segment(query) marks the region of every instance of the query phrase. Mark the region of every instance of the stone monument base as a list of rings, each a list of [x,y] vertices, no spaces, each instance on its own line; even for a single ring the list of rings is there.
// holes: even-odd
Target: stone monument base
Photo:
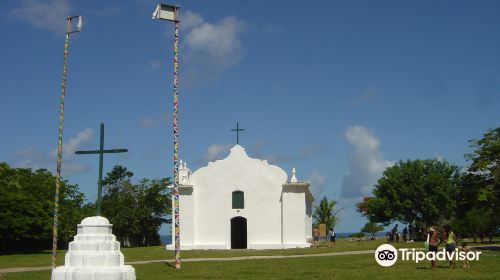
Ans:
[[[112,233],[112,226],[106,218],[98,216],[85,218],[78,226],[77,234],[69,245],[68,251],[65,256],[65,266],[57,267],[52,273],[51,280],[136,280],[135,269],[129,265],[124,265],[124,257],[120,250],[120,244]]]

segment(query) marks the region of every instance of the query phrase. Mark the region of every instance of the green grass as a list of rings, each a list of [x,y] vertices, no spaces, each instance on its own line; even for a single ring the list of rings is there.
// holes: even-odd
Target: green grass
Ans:
[[[182,251],[182,259],[197,258],[226,257],[249,256],[289,255],[326,253],[333,252],[366,250],[375,249],[381,244],[385,243],[384,239],[369,241],[355,241],[339,240],[333,248],[327,248],[327,243],[322,243],[321,247],[313,248],[303,248],[280,250],[279,249],[273,250],[198,250]],[[25,267],[29,267],[50,266],[51,256],[51,251],[42,251],[40,252],[4,255],[0,255],[0,268]],[[126,262],[144,260],[152,260],[173,259],[173,251],[166,251],[164,246],[154,246],[156,247],[122,248]],[[409,247],[422,248],[424,244],[420,243],[396,243],[395,247]],[[58,253],[58,265],[63,265],[66,251],[60,250]]]
[[[429,269],[430,264],[427,262],[416,264],[412,262],[398,262],[394,266],[386,268],[377,265],[372,254],[360,255],[282,259],[235,261],[225,262],[195,262],[191,263],[185,262],[181,270],[176,270],[169,265],[161,263],[139,265],[135,265],[137,280],[174,279],[323,279],[367,279],[374,280],[381,279],[385,280],[390,279],[454,279],[500,279],[500,251],[483,251],[480,261],[472,262],[470,269],[459,268],[451,270],[445,267],[447,262],[439,262],[437,271],[433,271]],[[49,279],[50,275],[49,271],[42,272],[12,273],[0,276],[1,280],[18,280],[22,279],[41,280]]]
[[[39,252],[22,253],[8,254],[0,255],[0,268],[26,267],[30,267],[51,266],[51,251],[41,251]],[[64,255],[67,251],[58,250],[58,254],[57,265],[64,265]]]
[[[247,256],[293,255],[306,254],[314,254],[335,252],[348,251],[373,250],[377,248],[380,244],[386,243],[385,239],[381,239],[369,241],[350,241],[343,239],[339,240],[333,248],[328,248],[326,242],[321,243],[321,247],[289,249],[281,250],[277,249],[273,250],[198,250],[182,251],[182,259],[199,258],[228,257]],[[24,253],[0,255],[0,268],[27,267],[35,267],[50,266],[51,256],[51,251],[41,251],[33,253]],[[156,247],[121,248],[127,262],[145,260],[164,260],[173,258],[173,251],[166,251],[164,246],[154,246]],[[400,248],[404,247],[411,248],[423,248],[423,242],[407,243],[392,243],[395,247]],[[58,265],[63,265],[66,251],[60,250],[58,253]]]

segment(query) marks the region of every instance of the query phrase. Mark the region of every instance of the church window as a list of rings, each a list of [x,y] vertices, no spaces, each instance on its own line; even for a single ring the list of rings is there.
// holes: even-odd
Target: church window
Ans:
[[[232,194],[232,208],[235,209],[244,209],[244,192],[240,191],[234,191]]]

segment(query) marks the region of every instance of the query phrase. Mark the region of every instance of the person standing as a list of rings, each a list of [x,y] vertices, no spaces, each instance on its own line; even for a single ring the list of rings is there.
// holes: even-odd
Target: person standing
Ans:
[[[452,230],[451,226],[447,223],[443,228],[445,234],[444,235],[444,239],[446,242],[446,247],[445,245],[446,252],[452,254],[450,253],[455,252],[456,246],[456,238],[454,233]],[[455,263],[453,259],[454,258],[449,258],[449,262],[450,264],[449,268],[452,269],[456,268],[455,267]]]
[[[392,236],[392,241],[394,241],[398,242],[399,240],[396,241],[397,236],[396,236],[398,232],[398,225],[396,224],[393,228],[391,232]]]
[[[314,227],[313,232],[313,236],[314,246],[317,247],[319,246],[319,238],[320,232],[318,228],[319,227]]]
[[[415,239],[414,234],[414,227],[411,223],[409,226],[409,240],[412,241]]]
[[[408,240],[408,229],[406,226],[403,230],[403,238],[404,242],[407,242]]]
[[[331,228],[330,229],[328,233],[329,237],[329,247],[333,246],[334,245],[336,240],[335,241],[336,236],[334,228],[333,227]]]
[[[438,239],[439,236],[437,231],[432,225],[429,230],[429,252],[433,252],[436,254],[438,250],[439,238]],[[431,269],[434,270],[436,269],[436,260],[434,259],[435,260],[431,260]]]
[[[461,247],[461,251],[463,251],[466,255],[469,251],[469,247],[468,249],[467,244],[466,242],[462,242]],[[463,261],[463,266],[461,267],[466,268],[470,268],[469,261],[466,257]]]

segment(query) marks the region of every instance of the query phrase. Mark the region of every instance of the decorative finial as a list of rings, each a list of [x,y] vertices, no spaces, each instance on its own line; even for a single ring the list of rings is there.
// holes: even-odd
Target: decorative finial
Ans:
[[[299,181],[297,180],[296,175],[296,171],[294,167],[292,169],[292,176],[290,180],[291,183],[295,183]]]

